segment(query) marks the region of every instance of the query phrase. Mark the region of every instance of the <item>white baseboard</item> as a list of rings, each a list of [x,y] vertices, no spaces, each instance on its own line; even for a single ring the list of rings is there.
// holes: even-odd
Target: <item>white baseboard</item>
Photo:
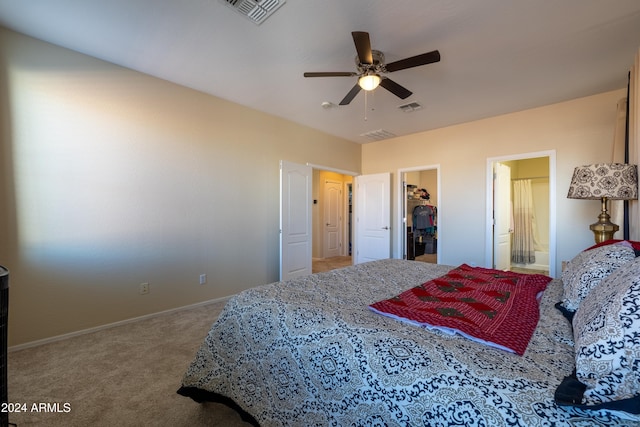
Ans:
[[[167,314],[195,308],[227,300],[233,296],[228,296],[226,297],[218,298],[180,307],[175,308],[162,311],[141,316],[90,328],[51,337],[9,347],[7,348],[8,352],[13,352],[42,345],[63,340],[77,336],[83,335],[139,321],[156,317]]]

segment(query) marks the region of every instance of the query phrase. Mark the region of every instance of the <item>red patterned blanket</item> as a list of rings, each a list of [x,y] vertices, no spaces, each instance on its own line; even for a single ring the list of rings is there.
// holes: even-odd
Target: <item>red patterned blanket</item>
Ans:
[[[408,290],[392,298],[374,303],[369,307],[375,312],[413,324],[459,334],[464,336],[520,355],[524,354],[539,319],[538,298],[540,292],[544,291],[551,278],[540,274],[522,274],[470,266],[463,264],[440,277]]]

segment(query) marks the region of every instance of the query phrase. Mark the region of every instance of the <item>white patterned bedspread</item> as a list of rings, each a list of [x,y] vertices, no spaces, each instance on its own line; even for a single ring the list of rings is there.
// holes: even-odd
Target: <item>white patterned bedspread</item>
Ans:
[[[542,299],[540,321],[525,354],[520,356],[480,344],[461,337],[420,329],[374,313],[367,308],[369,304],[394,295],[446,273],[451,267],[404,260],[382,260],[259,287],[241,293],[230,300],[213,326],[183,379],[183,389],[210,391],[231,399],[264,426],[369,426],[373,425],[428,426],[640,426],[640,422],[622,419],[604,412],[587,412],[556,406],[553,399],[555,389],[574,368],[573,341],[569,323],[554,306],[561,298],[561,283],[558,279],[550,283]]]

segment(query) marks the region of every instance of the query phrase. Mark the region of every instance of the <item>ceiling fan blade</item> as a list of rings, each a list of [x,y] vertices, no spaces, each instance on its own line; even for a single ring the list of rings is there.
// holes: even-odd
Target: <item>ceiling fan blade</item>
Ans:
[[[350,77],[358,75],[356,74],[358,73],[350,72],[305,72],[303,77]]]
[[[430,52],[418,55],[401,60],[386,64],[386,68],[387,72],[392,72],[437,62],[440,61],[440,54],[438,50],[435,50]]]
[[[360,91],[361,87],[356,83],[354,86],[338,105],[348,105],[355,97]]]
[[[412,95],[412,92],[407,89],[399,84],[388,78],[383,78],[380,82],[380,86],[381,86],[397,96],[402,99],[404,99]]]
[[[367,32],[355,31],[352,35],[360,63],[365,64],[373,64],[373,59],[369,35]]]

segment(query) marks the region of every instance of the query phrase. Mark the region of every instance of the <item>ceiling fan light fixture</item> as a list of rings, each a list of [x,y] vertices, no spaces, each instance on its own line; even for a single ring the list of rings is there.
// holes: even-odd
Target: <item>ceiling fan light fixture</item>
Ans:
[[[366,92],[375,90],[379,85],[401,99],[405,99],[412,95],[411,91],[387,77],[386,74],[392,72],[434,63],[440,61],[440,52],[436,50],[390,63],[385,63],[384,54],[380,51],[371,49],[369,33],[361,31],[353,31],[352,36],[357,53],[355,60],[357,72],[305,72],[303,77],[347,77],[358,76],[357,82],[340,102],[341,106],[348,105],[362,89]],[[230,2],[239,0],[226,0]],[[379,74],[385,74],[384,78]]]
[[[371,73],[362,76],[358,79],[358,83],[360,87],[366,91],[371,91],[378,87],[381,81],[381,77],[377,74]]]

